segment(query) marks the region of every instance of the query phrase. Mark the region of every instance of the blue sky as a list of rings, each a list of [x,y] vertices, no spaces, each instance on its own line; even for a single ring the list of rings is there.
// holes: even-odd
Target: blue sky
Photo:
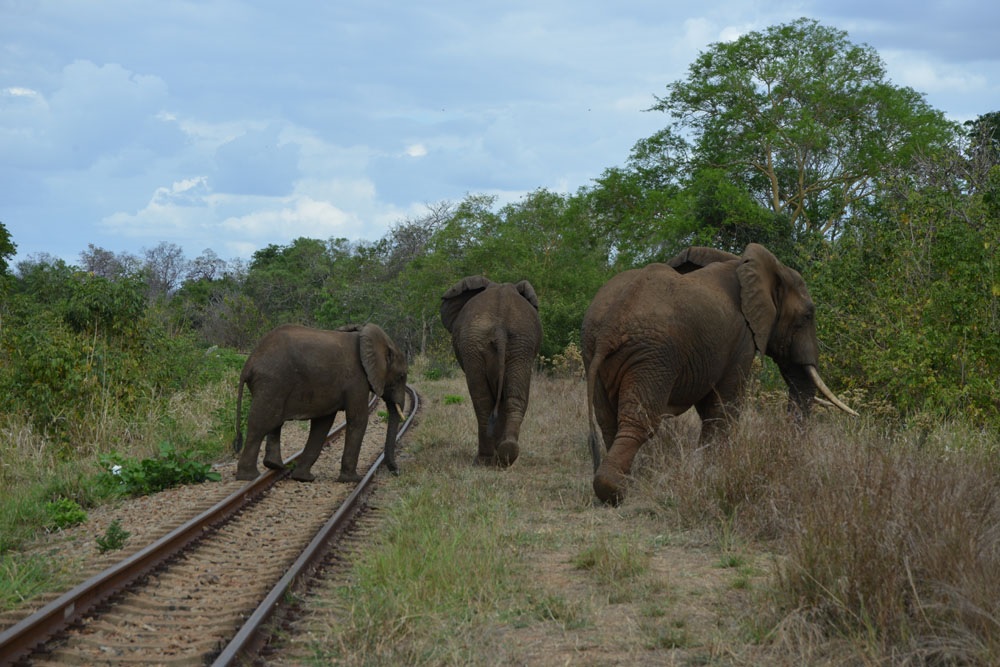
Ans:
[[[245,258],[268,244],[286,244],[297,237],[375,240],[403,219],[421,217],[429,205],[484,192],[510,202],[539,187],[568,193],[590,184],[604,169],[623,164],[633,144],[667,124],[664,114],[643,112],[711,44],[805,16],[847,32],[851,42],[872,45],[886,63],[891,82],[921,91],[931,105],[960,122],[1000,108],[1000,3],[981,1],[808,2],[712,0],[678,3],[663,0],[449,1],[419,3],[349,0],[330,2],[79,0],[0,0],[0,218],[19,247],[15,261],[44,252],[74,263],[88,244],[135,255],[164,241],[179,245],[191,260],[208,247],[223,259]]]

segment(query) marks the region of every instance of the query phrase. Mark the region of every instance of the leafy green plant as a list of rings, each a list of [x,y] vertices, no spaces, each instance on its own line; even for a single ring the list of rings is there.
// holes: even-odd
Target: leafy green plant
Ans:
[[[60,498],[45,504],[45,511],[51,528],[61,529],[80,524],[87,520],[87,512],[75,501],[68,498]]]
[[[444,395],[443,401],[445,405],[460,404],[463,402],[463,397],[458,395]]]
[[[171,443],[160,443],[160,451],[158,457],[142,460],[126,459],[115,453],[99,456],[100,463],[106,472],[101,474],[100,482],[123,495],[139,496],[156,492],[179,485],[221,480],[221,475],[211,470],[211,465],[193,460],[177,450]]]
[[[96,538],[97,547],[101,553],[121,549],[130,536],[130,532],[123,529],[118,519],[114,519],[108,527],[104,535]]]

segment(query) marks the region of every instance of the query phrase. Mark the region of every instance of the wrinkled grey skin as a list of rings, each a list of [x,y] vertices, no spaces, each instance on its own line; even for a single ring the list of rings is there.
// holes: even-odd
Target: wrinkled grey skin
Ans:
[[[819,359],[813,303],[800,273],[784,265],[762,245],[748,244],[742,257],[710,248],[692,247],[670,260],[668,264],[653,264],[616,275],[600,289],[586,312],[582,327],[583,356],[586,370],[595,494],[605,503],[617,503],[623,498],[625,483],[637,451],[654,433],[663,417],[679,415],[694,406],[702,421],[701,443],[709,442],[737,416],[754,355],[759,352],[775,360],[789,388],[789,408],[799,417],[807,415],[818,388],[845,410],[851,410],[835,399],[815,371]],[[602,462],[597,433],[598,426],[608,451]]]
[[[307,442],[290,475],[294,479],[307,482],[315,479],[310,470],[317,459],[338,412],[344,410],[346,417],[346,429],[339,481],[358,481],[357,464],[363,437],[367,427],[369,394],[373,392],[385,401],[388,414],[388,430],[385,443],[385,462],[390,471],[397,472],[394,450],[401,410],[404,406],[407,375],[407,360],[383,330],[374,323],[361,326],[350,325],[333,331],[294,325],[279,326],[263,337],[246,361],[240,377],[237,401],[235,451],[240,452],[242,445],[240,414],[244,384],[251,390],[252,401],[248,416],[246,445],[239,457],[236,479],[251,480],[258,476],[257,460],[262,440],[266,437],[264,465],[272,469],[284,468],[280,448],[280,428],[289,420],[312,420]]]
[[[444,326],[451,334],[455,355],[466,376],[467,384],[478,422],[478,463],[507,467],[519,456],[519,432],[529,399],[531,378],[542,337],[537,297],[530,283],[526,280],[516,283],[495,283],[482,276],[469,276],[454,285],[442,296],[441,316]]]

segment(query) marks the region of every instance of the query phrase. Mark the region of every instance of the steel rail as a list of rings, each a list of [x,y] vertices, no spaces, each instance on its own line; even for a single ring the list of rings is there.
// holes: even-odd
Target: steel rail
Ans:
[[[285,574],[268,594],[229,643],[222,650],[213,663],[213,667],[225,667],[234,663],[239,659],[258,652],[267,640],[267,635],[263,633],[262,628],[275,612],[288,591],[308,574],[327,552],[331,541],[361,509],[361,498],[368,495],[370,485],[384,460],[384,451],[377,458],[356,488],[324,525]],[[401,425],[397,434],[397,440],[401,438],[412,423],[419,406],[419,396],[412,386],[406,385],[411,398],[412,407],[406,419]]]
[[[287,469],[277,471],[269,469],[215,505],[128,557],[84,581],[15,624],[0,632],[0,666],[12,664],[32,651],[79,619],[87,612],[182,550],[212,529],[217,527],[261,496],[288,473]],[[328,441],[338,436],[347,427],[345,422],[334,427],[328,435]],[[369,406],[373,413],[377,405],[378,397],[372,397]],[[290,464],[301,454],[301,450],[284,461]]]

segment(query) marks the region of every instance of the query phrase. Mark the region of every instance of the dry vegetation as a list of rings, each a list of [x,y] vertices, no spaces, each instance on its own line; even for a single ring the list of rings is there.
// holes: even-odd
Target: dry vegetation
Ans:
[[[298,641],[297,659],[323,664],[687,664],[754,665],[994,664],[1000,656],[997,469],[991,458],[997,443],[953,427],[910,434],[873,422],[820,413],[803,432],[786,422],[780,402],[760,400],[742,419],[731,443],[698,450],[697,423],[682,417],[665,428],[661,442],[641,452],[631,493],[618,509],[594,505],[582,381],[536,377],[519,460],[508,471],[475,467],[475,425],[462,378],[417,383],[425,401],[422,419],[407,443],[402,475],[388,489],[379,541],[363,554],[348,585],[338,584],[313,600],[309,636]]]

